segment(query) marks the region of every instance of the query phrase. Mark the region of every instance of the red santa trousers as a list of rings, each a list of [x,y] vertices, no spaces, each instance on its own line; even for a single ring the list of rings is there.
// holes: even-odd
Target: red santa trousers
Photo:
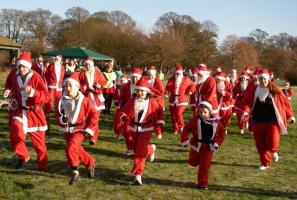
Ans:
[[[211,162],[213,154],[213,153],[210,149],[208,144],[203,143],[201,146],[200,151],[198,152],[192,149],[190,149],[188,161],[189,164],[194,167],[199,166],[198,171],[198,175],[197,177],[199,186],[208,186],[208,178],[209,170],[211,166]]]
[[[184,125],[183,113],[187,108],[187,106],[186,105],[183,105],[179,106],[169,106],[169,109],[174,131],[175,132],[179,131],[179,130],[184,128],[185,124]]]
[[[66,151],[66,156],[68,160],[68,164],[72,167],[76,167],[79,166],[80,162],[86,167],[94,167],[95,163],[95,159],[88,153],[85,150],[81,144],[85,137],[85,134],[80,132],[77,132],[73,133],[65,133],[65,139],[67,143],[66,146],[65,153]]]
[[[97,120],[96,118],[97,121],[94,133],[94,135],[90,137],[90,141],[97,142],[99,137],[99,122],[101,110],[98,110],[97,113]]]
[[[253,130],[253,134],[257,150],[259,154],[260,161],[262,166],[269,167],[270,165],[270,159],[271,153],[277,152],[278,150],[280,139],[280,129],[277,121],[269,123],[253,124],[252,128]]]
[[[121,126],[120,115],[119,117],[120,113],[120,109],[116,109],[116,112],[114,118],[114,131],[115,135],[120,135],[122,131]]]
[[[16,154],[18,155],[19,159],[24,161],[28,159],[29,157],[29,152],[25,144],[26,139],[26,135],[24,132],[23,127],[21,122],[17,120],[12,120],[10,124],[10,141],[13,149]],[[36,131],[38,132],[34,132],[28,133],[31,139],[32,143],[37,155],[37,160],[38,166],[40,170],[44,170],[47,168],[48,160],[48,155],[47,148],[45,142],[45,132],[43,131]]]
[[[142,175],[144,170],[145,163],[148,156],[152,155],[154,151],[151,145],[148,145],[149,142],[151,138],[152,134],[151,132],[147,132],[135,133],[133,131],[132,135],[133,139],[134,151],[134,165],[131,171],[132,174],[135,174]]]

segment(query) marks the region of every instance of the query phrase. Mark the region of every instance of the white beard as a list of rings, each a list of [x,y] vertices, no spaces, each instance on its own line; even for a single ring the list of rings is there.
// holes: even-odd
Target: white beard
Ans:
[[[220,92],[224,91],[225,87],[225,83],[223,82],[219,82],[217,85],[217,90]]]
[[[145,106],[145,101],[146,100],[142,99],[137,98],[135,101],[135,103],[134,108],[137,113],[142,110],[144,110]]]
[[[66,98],[68,99],[64,99],[62,102],[62,107],[64,110],[64,114],[66,115],[68,119],[68,123],[70,123],[72,118],[73,118],[75,107],[75,100],[70,99]]]
[[[242,92],[243,91],[245,91],[248,85],[248,81],[242,81],[240,84]]]
[[[181,82],[183,78],[183,75],[178,75],[180,76],[175,76],[175,83],[176,85],[180,85]]]
[[[203,75],[200,79],[198,77],[197,82],[199,84],[200,84],[206,81],[206,79],[210,76],[208,73],[207,75]]]
[[[148,80],[149,85],[152,86],[154,85],[154,79],[149,79],[151,80]]]
[[[258,95],[257,96],[261,102],[264,102],[267,97],[269,94],[269,90],[270,89],[266,88],[259,87]]]

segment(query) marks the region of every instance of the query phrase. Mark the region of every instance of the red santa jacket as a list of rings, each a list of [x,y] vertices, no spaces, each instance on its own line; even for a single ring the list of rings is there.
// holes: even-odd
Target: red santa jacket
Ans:
[[[246,91],[242,89],[241,84],[242,83],[238,82],[233,89],[233,95],[232,93],[234,100],[235,98],[235,108],[237,111],[240,107],[241,103],[243,99],[244,91]]]
[[[122,118],[123,116],[127,116],[129,121],[128,128],[130,131],[135,132],[141,133],[142,132],[148,132],[153,131],[155,126],[158,124],[165,124],[164,118],[164,114],[163,109],[157,101],[156,99],[152,98],[145,100],[143,113],[139,120],[138,114],[135,108],[135,103],[137,99],[138,98],[134,97],[129,100],[121,110],[119,117]]]
[[[293,93],[291,89],[290,88],[288,89],[284,89],[286,88],[282,89],[282,90],[284,94],[288,99],[288,100],[292,100],[291,99],[293,95]]]
[[[11,102],[9,110],[9,120],[19,120],[23,125],[23,129],[25,133],[30,132],[42,131],[46,131],[48,127],[47,126],[46,118],[43,110],[42,105],[50,101],[50,95],[48,92],[44,82],[39,74],[33,70],[29,72],[26,78],[23,83],[22,78],[18,75],[18,71],[15,67],[10,73],[7,78],[5,85],[5,90],[7,89],[11,90]],[[31,86],[32,88],[31,92],[28,96],[24,91],[25,86]]]
[[[201,101],[205,101],[209,102],[212,106],[214,110],[214,113],[218,113],[218,104],[216,92],[216,81],[214,77],[210,76],[205,80],[205,81],[197,85],[196,91],[197,99],[197,100],[196,104],[198,105]]]
[[[85,132],[90,135],[93,136],[97,126],[96,125],[98,122],[98,117],[97,112],[91,102],[89,98],[84,96],[81,92],[78,92],[78,95],[75,100],[70,99],[67,95],[63,95],[60,99],[59,101],[57,110],[58,110],[56,117],[59,124],[59,130],[65,133],[84,132]],[[75,108],[73,112],[73,113],[70,118],[69,109],[67,103],[75,101]]]
[[[63,85],[63,81],[65,73],[65,69],[63,65],[61,65],[60,70],[54,65],[57,65],[53,63],[49,65],[46,71],[45,78],[46,78],[47,86],[50,89],[55,89],[57,91],[62,91]]]
[[[128,83],[122,86],[120,92],[120,97],[119,106],[120,108],[124,107],[124,106],[132,97],[134,93],[134,87],[133,87],[131,82],[128,82]]]
[[[158,78],[156,77],[153,81],[152,86],[150,88],[152,96],[150,97],[155,98],[156,98],[159,103],[160,103],[163,108],[164,106],[164,98],[163,100],[164,92],[163,85],[162,81]],[[152,82],[152,80],[149,80],[149,82]]]
[[[188,138],[189,132],[192,132],[193,137],[190,141],[190,148],[198,152],[199,152],[201,147],[203,135],[204,134],[201,130],[201,119],[197,116],[199,115],[195,115],[185,126],[181,135],[181,143],[184,143],[188,141]],[[220,146],[224,140],[225,133],[225,129],[224,128],[220,123],[219,121],[211,121],[209,122],[205,122],[211,124],[213,128],[213,131],[209,144],[216,143]]]
[[[188,97],[195,92],[195,83],[189,78],[185,76],[183,76],[183,78],[179,86],[177,86],[175,82],[175,78],[173,75],[168,81],[166,87],[166,93],[170,93],[169,101],[169,105],[172,106],[177,105],[175,106],[188,105]]]
[[[96,110],[101,110],[105,109],[105,100],[103,96],[103,87],[106,83],[106,79],[102,73],[102,72],[97,70],[93,70],[92,76],[94,77],[94,80],[89,80],[88,76],[85,74],[88,72],[81,72],[79,75],[79,79],[81,87],[81,89],[84,95],[90,98],[91,101]],[[97,88],[96,85],[97,83],[101,85],[101,88]]]
[[[35,71],[44,79],[45,79],[46,68],[45,67],[43,63],[41,64],[37,62],[34,62],[32,65],[31,69]]]
[[[218,104],[220,112],[220,117],[221,115],[221,111],[225,111],[231,109],[233,107],[232,104],[232,86],[230,82],[225,81],[225,85],[224,94],[219,91],[217,91],[217,96]]]
[[[287,120],[293,117],[293,111],[290,103],[286,97],[282,92],[281,89],[276,86],[275,83],[271,82],[269,83],[273,84],[276,89],[277,87],[277,94],[273,96],[270,92],[269,95],[270,97],[271,95],[277,120],[280,127],[282,133],[285,134],[287,133]],[[254,107],[260,86],[256,85],[255,87],[251,87],[251,89],[249,89],[249,95],[245,95],[241,106],[241,110],[245,113],[247,114],[251,113]]]

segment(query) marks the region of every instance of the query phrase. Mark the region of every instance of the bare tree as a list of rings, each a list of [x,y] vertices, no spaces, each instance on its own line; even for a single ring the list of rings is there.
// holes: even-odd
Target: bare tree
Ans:
[[[90,15],[89,11],[84,8],[80,7],[72,7],[67,10],[65,14],[67,19],[71,19],[78,23],[80,23],[86,20]]]

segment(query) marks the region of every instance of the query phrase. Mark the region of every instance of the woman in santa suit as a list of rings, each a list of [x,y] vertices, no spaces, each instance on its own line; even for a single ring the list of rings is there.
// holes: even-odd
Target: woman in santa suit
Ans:
[[[193,81],[189,78],[183,75],[183,70],[181,65],[177,65],[175,68],[174,72],[174,76],[169,79],[166,86],[166,94],[170,94],[169,101],[169,109],[172,122],[173,126],[174,134],[178,134],[178,131],[182,132],[184,125],[183,112],[187,109],[189,96],[195,92],[195,85]]]
[[[163,108],[160,105],[155,98],[150,98],[150,87],[147,78],[143,77],[136,83],[135,92],[136,96],[129,100],[123,108],[122,107],[120,118],[123,123],[123,126],[131,133],[132,137],[134,153],[134,165],[131,172],[135,175],[134,183],[142,185],[142,177],[146,160],[147,158],[151,163],[154,159],[155,155],[156,145],[150,145],[148,144],[152,136],[152,132],[157,125],[158,129],[155,130],[163,131],[163,125],[165,125]]]
[[[106,79],[101,71],[95,69],[93,58],[89,57],[84,62],[85,71],[80,73],[79,76],[79,80],[83,94],[88,97],[91,100],[92,104],[97,112],[97,116],[99,116],[95,119],[98,119],[97,123],[97,127],[94,135],[90,139],[90,144],[95,144],[98,139],[99,135],[99,126],[100,112],[105,109],[105,100],[103,96],[103,87],[106,83]]]
[[[280,88],[276,86],[276,83],[271,82],[269,70],[264,68],[260,70],[258,75],[259,83],[253,90],[250,90],[250,95],[245,97],[241,106],[243,111],[242,120],[245,120],[250,114],[252,121],[252,129],[255,142],[257,150],[259,154],[260,162],[260,169],[263,170],[270,168],[270,158],[272,153],[272,158],[276,161],[278,161],[279,157],[277,153],[279,146],[280,134],[280,130],[283,134],[287,134],[287,121],[291,123],[295,123],[295,118],[293,114],[292,108],[288,100],[282,92]]]
[[[79,90],[80,85],[78,72],[73,72],[64,82],[64,93],[59,102],[58,105],[57,119],[60,127],[59,130],[64,133],[64,137],[66,141],[66,145],[65,150],[68,163],[72,170],[70,179],[69,184],[77,183],[80,179],[79,171],[78,170],[80,162],[88,169],[88,174],[89,178],[93,178],[95,175],[95,159],[87,152],[85,150],[81,144],[85,137],[93,137],[97,130],[98,126],[98,115],[96,110],[94,106],[91,102],[89,98],[84,96]]]

